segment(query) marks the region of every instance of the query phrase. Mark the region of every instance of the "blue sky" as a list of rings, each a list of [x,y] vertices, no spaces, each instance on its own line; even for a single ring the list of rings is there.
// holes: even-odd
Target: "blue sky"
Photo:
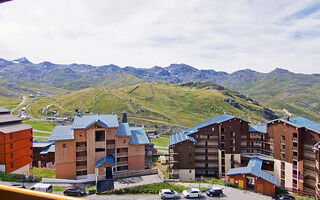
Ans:
[[[83,63],[96,65],[115,64],[122,67],[129,66],[141,67],[166,66],[172,63],[186,63],[197,68],[231,72],[242,69],[249,68],[257,71],[268,72],[277,67],[284,68],[294,72],[309,73],[320,73],[320,2],[309,0],[298,1],[286,0],[247,0],[222,1],[218,0],[192,0],[188,1],[172,0],[121,0],[113,1],[97,0],[93,1],[83,0],[36,0],[16,1],[0,4],[0,57],[11,60],[23,56],[36,63],[46,60],[56,63]]]

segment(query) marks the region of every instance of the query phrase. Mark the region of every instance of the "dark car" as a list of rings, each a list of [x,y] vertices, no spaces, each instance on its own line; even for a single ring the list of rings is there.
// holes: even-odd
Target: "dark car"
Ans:
[[[277,195],[271,198],[274,200],[294,200],[296,199],[292,196],[285,194],[280,194],[282,195]]]
[[[23,185],[19,184],[12,184],[11,186],[17,187],[20,188],[27,188]]]
[[[213,196],[222,196],[223,194],[222,188],[217,187],[213,187],[208,190],[206,192],[207,195],[212,197]]]
[[[71,188],[66,188],[63,193],[64,195],[69,196],[82,196],[86,195],[86,193],[85,189],[78,187],[69,187]]]

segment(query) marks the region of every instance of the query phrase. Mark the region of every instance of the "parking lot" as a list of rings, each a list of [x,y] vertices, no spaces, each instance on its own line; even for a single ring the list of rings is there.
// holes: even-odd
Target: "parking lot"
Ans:
[[[224,187],[223,192],[224,192],[224,196],[218,197],[209,197],[205,195],[202,199],[209,199],[234,200],[271,200],[271,197],[270,197],[252,192],[240,190],[233,188],[228,187]],[[160,199],[158,195],[91,195],[85,197],[86,199],[97,200],[103,200],[107,199],[114,200],[147,200]],[[180,199],[186,199],[182,197],[181,197]]]

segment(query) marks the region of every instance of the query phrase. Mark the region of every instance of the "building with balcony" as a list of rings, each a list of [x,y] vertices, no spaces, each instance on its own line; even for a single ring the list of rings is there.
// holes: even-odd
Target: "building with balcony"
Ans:
[[[203,177],[219,177],[224,176],[230,169],[241,165],[241,138],[247,138],[249,133],[248,131],[249,127],[248,122],[236,117],[225,115],[221,115],[196,125],[191,129],[175,134],[170,137],[169,147],[170,175],[172,177],[178,177],[182,180],[194,180]]]
[[[313,149],[314,145],[320,141],[320,124],[302,117],[291,117],[289,118],[281,118],[267,123],[267,130],[268,134],[272,140],[273,145],[274,167],[274,174],[278,180],[278,184],[285,188],[287,188],[296,192],[314,195],[316,190],[317,177],[319,173],[319,169],[316,168],[317,164],[316,153]]]
[[[107,115],[76,115],[72,125],[62,126],[56,126],[51,135],[49,141],[55,141],[55,155],[56,177],[64,179],[81,179],[96,180],[96,178],[104,178],[109,179],[116,175],[127,172],[145,169],[145,145],[150,143],[146,135],[143,127],[130,127],[126,120],[126,115],[124,112],[123,122],[119,124],[117,115],[113,114]]]
[[[0,108],[0,171],[2,172],[22,174],[27,174],[29,171],[29,165],[32,161],[32,142],[33,136],[32,127],[27,125],[23,124],[21,119],[12,115],[10,111],[4,108]]]
[[[47,168],[55,168],[54,161],[55,163],[55,146],[53,142],[43,142],[33,141],[33,156],[32,167]]]

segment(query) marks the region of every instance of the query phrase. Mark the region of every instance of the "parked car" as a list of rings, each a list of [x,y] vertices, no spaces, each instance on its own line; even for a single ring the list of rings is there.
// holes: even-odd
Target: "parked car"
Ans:
[[[195,188],[192,188],[190,189],[182,191],[184,192],[182,193],[185,198],[198,198],[202,196],[202,195],[199,189]]]
[[[18,188],[27,188],[23,185],[19,184],[14,184],[10,185]]]
[[[162,189],[159,193],[160,198],[163,199],[169,199],[173,198],[174,199],[178,199],[179,197],[179,195],[176,191],[168,189]]]
[[[213,196],[222,196],[223,194],[222,188],[218,187],[211,187],[210,189],[206,191],[206,193],[207,195],[212,197]]]
[[[277,195],[271,198],[274,200],[295,200],[295,197],[285,194],[279,194],[281,195]]]
[[[31,187],[28,189],[32,190],[44,192],[52,193],[53,189],[52,185],[50,184],[37,183],[35,184]]]
[[[86,195],[86,190],[80,187],[69,187],[71,188],[66,188],[63,193],[64,195],[69,196],[82,196]]]

